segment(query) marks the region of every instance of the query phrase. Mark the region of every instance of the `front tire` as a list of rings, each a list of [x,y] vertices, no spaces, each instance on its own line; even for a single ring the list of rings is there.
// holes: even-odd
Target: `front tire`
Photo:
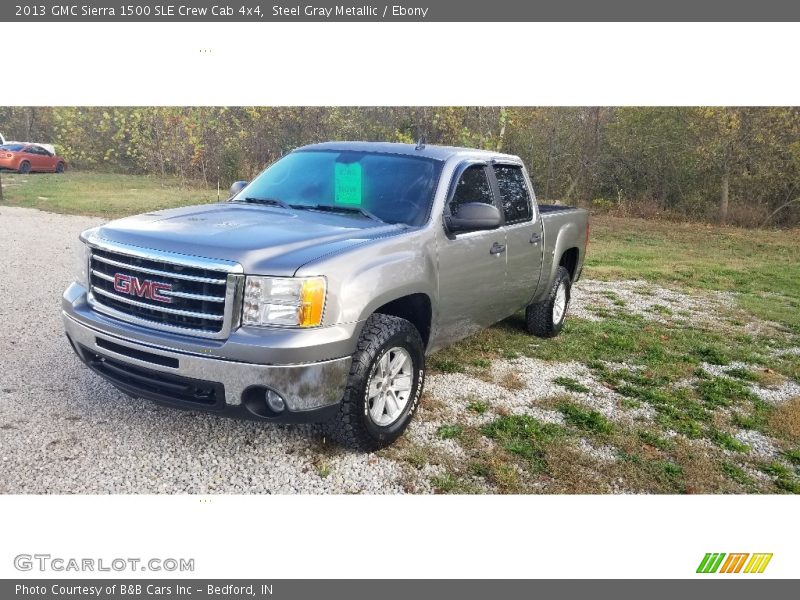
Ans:
[[[65,170],[65,165],[63,162],[59,162],[56,166],[55,171],[55,173],[60,174],[64,172]]]
[[[556,336],[562,330],[565,320],[571,294],[571,279],[568,271],[563,267],[559,267],[550,290],[546,298],[541,302],[529,305],[526,310],[526,324],[528,332],[538,337],[549,338]]]
[[[26,174],[30,173],[31,169],[31,164],[27,161],[22,161],[19,166],[18,169],[18,173],[21,174]]]
[[[363,451],[373,451],[391,444],[402,434],[410,422],[418,405],[424,383],[424,345],[418,330],[407,320],[389,315],[373,314],[366,322],[362,331],[354,354],[347,385],[338,415],[325,426],[325,431],[334,441],[348,448]]]

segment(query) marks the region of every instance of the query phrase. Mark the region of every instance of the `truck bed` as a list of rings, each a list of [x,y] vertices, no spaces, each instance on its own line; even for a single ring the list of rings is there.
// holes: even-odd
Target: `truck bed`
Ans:
[[[569,260],[574,261],[568,269],[573,272],[573,282],[579,279],[585,251],[588,232],[588,210],[581,208],[562,205],[538,205],[541,219],[544,237],[544,250],[542,277],[541,282],[537,291],[537,295],[547,289],[555,276],[555,271],[559,265],[558,261],[569,251],[577,249],[576,253]]]
[[[565,205],[549,204],[538,204],[540,214],[548,214],[552,213],[578,210],[578,208],[574,206]]]

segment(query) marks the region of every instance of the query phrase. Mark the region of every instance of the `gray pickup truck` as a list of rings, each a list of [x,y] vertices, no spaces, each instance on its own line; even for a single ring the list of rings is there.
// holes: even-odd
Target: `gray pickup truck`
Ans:
[[[370,451],[389,444],[403,433],[417,407],[423,387],[426,355],[524,309],[529,333],[546,338],[558,334],[563,325],[573,284],[581,274],[590,230],[585,210],[559,206],[537,206],[526,168],[518,157],[488,151],[417,144],[337,142],[306,146],[287,154],[250,182],[234,183],[229,201],[161,211],[125,218],[85,231],[76,279],[63,294],[63,315],[67,336],[79,359],[126,394],[176,406],[280,423],[320,422],[332,438],[345,446]]]

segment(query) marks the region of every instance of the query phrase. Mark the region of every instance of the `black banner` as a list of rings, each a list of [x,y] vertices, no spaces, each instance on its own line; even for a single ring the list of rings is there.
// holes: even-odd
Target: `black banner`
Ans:
[[[47,0],[28,2],[0,2],[0,22],[113,22],[411,22],[605,22],[670,21],[691,22],[800,21],[800,3],[783,0],[763,0],[756,2],[745,0],[673,0],[669,2],[634,0],[472,0],[405,0],[392,3],[344,3],[327,0],[319,0],[307,3],[296,1],[260,2],[251,0],[221,1],[200,0],[178,3],[126,0],[95,0],[75,3]]]
[[[307,600],[317,598],[346,598],[350,600],[407,600],[411,598],[457,598],[461,600],[481,599],[576,597],[615,597],[621,600],[630,599],[666,600],[719,597],[734,600],[758,597],[763,600],[791,596],[797,582],[789,580],[754,579],[741,577],[723,579],[712,576],[703,579],[650,581],[646,580],[304,580],[79,580],[3,580],[0,584],[0,597],[5,599],[54,600],[85,600],[91,598],[102,600],[173,600],[183,598],[197,600],[249,598],[255,600]]]

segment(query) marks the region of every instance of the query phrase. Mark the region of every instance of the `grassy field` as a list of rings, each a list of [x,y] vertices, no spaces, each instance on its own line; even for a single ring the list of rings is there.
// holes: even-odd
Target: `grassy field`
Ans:
[[[707,319],[656,304],[653,314],[631,312],[628,302],[611,290],[594,296],[586,307],[594,318],[571,318],[559,338],[533,344],[520,314],[432,356],[431,363],[442,374],[461,377],[461,387],[472,377],[524,392],[524,385],[496,372],[498,362],[541,361],[541,365],[573,364],[580,375],[550,379],[561,390],[535,401],[535,406],[561,414],[561,424],[547,423],[531,415],[496,412],[487,423],[446,423],[441,431],[456,430],[467,459],[445,461],[447,475],[436,480],[442,492],[471,492],[481,488],[476,469],[494,490],[523,493],[533,491],[599,493],[616,490],[663,493],[800,493],[800,352],[800,231],[760,231],[614,218],[595,218],[584,279],[607,281],[609,289],[628,280],[637,280],[642,298],[662,288],[677,297],[693,299],[701,306],[708,301]],[[613,398],[616,421],[591,406],[603,393]],[[613,458],[602,461],[575,450],[578,443],[601,449]],[[478,440],[489,437],[500,449],[487,456]],[[769,391],[788,390],[791,397],[768,403]],[[452,415],[433,412],[429,419],[453,419]],[[434,448],[428,447],[427,456],[438,456]]]
[[[764,493],[800,492],[800,397],[783,397],[800,383],[800,232],[741,229],[604,217],[594,218],[584,280],[607,286],[585,296],[582,317],[573,314],[559,338],[539,341],[525,333],[520,314],[430,357],[433,374],[419,417],[430,436],[408,436],[380,455],[404,464],[411,480],[425,478],[439,493],[546,492]],[[68,173],[64,175],[3,175],[5,203],[65,213],[117,216],[216,199],[216,190],[189,188],[145,177]],[[551,391],[511,410],[486,395],[469,392],[473,385],[485,385],[522,398],[532,385],[513,371],[519,364],[540,370],[544,378],[550,368],[567,365],[569,374],[550,377]],[[651,301],[660,294],[677,298],[673,305]],[[449,380],[459,392],[435,392]],[[598,408],[598,397],[611,405],[605,413]],[[644,310],[633,310],[634,303],[649,302]],[[680,307],[691,300],[694,312]]]
[[[156,209],[162,209],[190,204],[216,201],[216,189],[186,185],[172,179],[164,180],[145,176],[93,173],[69,171],[63,174],[35,174],[22,175],[11,173],[2,173],[4,204],[34,208],[62,214],[95,215],[111,218],[125,216]]]
[[[697,289],[736,292],[741,304],[755,315],[765,319],[778,321],[800,334],[800,230],[776,231],[717,227],[693,224],[645,221],[638,219],[618,219],[605,217],[592,220],[593,233],[586,269],[587,277],[603,279],[642,279],[666,285]]]

